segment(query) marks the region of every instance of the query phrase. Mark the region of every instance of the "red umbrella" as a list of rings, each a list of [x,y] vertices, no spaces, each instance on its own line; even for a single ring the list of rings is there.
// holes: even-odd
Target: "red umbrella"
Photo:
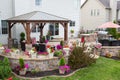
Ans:
[[[100,26],[97,27],[99,28],[119,28],[120,26],[117,24],[110,22],[106,22],[108,23],[105,23]]]

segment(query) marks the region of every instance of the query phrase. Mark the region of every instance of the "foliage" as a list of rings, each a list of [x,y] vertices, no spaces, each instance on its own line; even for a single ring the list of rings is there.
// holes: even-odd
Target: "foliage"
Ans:
[[[8,78],[11,74],[11,69],[9,61],[9,59],[5,57],[3,61],[0,61],[0,79]]]
[[[21,57],[19,60],[20,68],[24,68],[25,67],[24,62],[24,61]]]
[[[44,35],[41,40],[42,43],[45,43],[45,39],[46,40]]]
[[[70,31],[73,35],[74,31],[72,28]]]
[[[84,68],[82,68],[76,72],[75,73],[75,74],[68,77],[47,77],[40,79],[43,80],[120,80],[120,70],[119,72],[120,68],[120,63],[119,65],[120,61],[115,60],[106,58],[104,57],[100,57],[96,62],[96,64],[93,64],[88,67]]]
[[[22,32],[20,34],[20,38],[21,42],[23,40],[25,40],[25,34],[26,33]]]
[[[66,58],[62,57],[59,62],[59,66],[64,66],[66,64],[65,59]]]
[[[54,52],[54,56],[55,56],[59,57],[63,55],[62,51],[56,51]]]
[[[82,46],[83,47],[74,47],[74,48],[70,55],[68,59],[68,64],[71,68],[71,69],[75,70],[73,69],[78,69],[82,67],[87,66],[96,61],[95,60],[94,58],[90,58],[89,54],[90,56],[90,53],[93,53],[91,52],[86,52],[85,54],[84,50],[85,51],[84,43]]]
[[[112,54],[110,53],[106,53],[105,56],[109,58],[113,57],[112,56]]]
[[[64,44],[64,41],[62,40],[61,39],[60,44],[63,48]]]
[[[118,39],[120,36],[119,32],[118,34],[116,28],[109,28],[107,29],[108,33],[109,34],[110,34],[116,39]]]

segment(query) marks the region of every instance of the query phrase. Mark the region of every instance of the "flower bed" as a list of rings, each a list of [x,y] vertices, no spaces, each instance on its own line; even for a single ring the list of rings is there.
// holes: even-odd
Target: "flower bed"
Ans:
[[[28,71],[29,70],[30,71],[34,69],[37,69],[39,71],[47,71],[51,70],[58,69],[59,65],[58,66],[59,60],[59,58],[58,57],[48,58],[50,57],[45,57],[43,58],[32,58],[34,59],[30,58],[24,58],[24,62],[27,63],[28,63],[29,67]],[[7,57],[8,57],[8,58],[10,61],[12,69],[13,69],[17,66],[19,62],[19,58],[15,57],[14,58],[9,56],[5,56]],[[66,61],[67,63],[68,57],[68,56],[65,56]],[[2,55],[0,56],[4,56],[6,55]]]

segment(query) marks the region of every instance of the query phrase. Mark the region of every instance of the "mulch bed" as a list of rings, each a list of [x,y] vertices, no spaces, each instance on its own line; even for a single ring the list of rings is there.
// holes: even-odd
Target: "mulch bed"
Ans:
[[[112,56],[111,59],[118,60],[120,60],[120,58],[116,57],[117,56]]]
[[[116,60],[120,60],[120,58],[116,56],[108,57],[107,57],[103,55],[100,56],[104,57]]]
[[[26,75],[22,75],[20,76],[32,78],[41,77],[49,76],[53,75],[60,76],[65,76],[75,71],[74,69],[74,71],[72,70],[68,71],[70,72],[65,72],[65,74],[59,74],[59,70],[57,68],[56,70],[46,71],[42,71],[34,73],[30,72],[32,71],[27,71]],[[19,74],[19,72],[14,70],[12,71],[17,74],[18,76]]]

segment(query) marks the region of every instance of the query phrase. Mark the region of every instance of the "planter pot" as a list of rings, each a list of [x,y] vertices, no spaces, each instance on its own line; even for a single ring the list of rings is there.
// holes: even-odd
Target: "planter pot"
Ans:
[[[3,51],[2,48],[1,50],[0,48],[0,55]]]
[[[63,70],[59,69],[59,73],[61,74],[65,74],[65,70]]]
[[[54,53],[49,53],[49,58],[53,58]]]
[[[26,50],[29,51],[32,49],[32,44],[26,44]]]
[[[3,52],[4,48],[5,47],[0,47],[0,54]]]
[[[67,48],[63,48],[63,49],[66,53],[66,56],[70,55],[69,54],[69,50],[71,49]]]
[[[19,75],[25,75],[26,73],[26,68],[23,68],[25,69],[21,69],[19,72]]]
[[[16,55],[16,53],[15,52],[10,52],[11,56],[11,57],[15,57]]]
[[[36,58],[37,56],[36,52],[35,54],[34,52],[32,55],[31,53],[31,58]]]
[[[43,59],[48,57],[45,55],[38,55],[37,58]]]

